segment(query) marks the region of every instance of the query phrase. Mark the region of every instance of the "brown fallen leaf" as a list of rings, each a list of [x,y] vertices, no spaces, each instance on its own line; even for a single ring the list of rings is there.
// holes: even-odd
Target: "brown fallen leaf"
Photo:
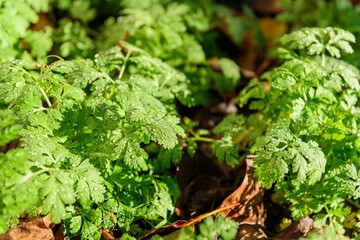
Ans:
[[[190,157],[186,152],[178,165],[177,170],[177,179],[180,190],[184,191],[187,186],[192,182],[200,175],[216,177],[223,178],[223,174],[216,164],[210,159],[199,151],[197,151],[194,156]]]
[[[47,220],[45,220],[46,224],[44,222],[44,218],[42,217],[37,217],[25,222],[20,222],[16,228],[11,229],[5,234],[0,235],[0,240],[40,240],[38,239],[45,240],[54,240],[55,238],[52,229],[49,228],[50,224]]]
[[[245,167],[241,167],[242,163],[235,168],[231,168],[225,164],[221,164],[215,159],[210,159],[213,157],[210,146],[206,143],[199,143],[199,151],[191,158],[185,154],[178,167],[178,173],[177,178],[181,193],[177,201],[175,210],[177,215],[182,219],[187,219],[210,211],[219,206],[226,197],[237,188],[242,181],[245,174]]]
[[[262,200],[264,193],[264,188],[260,186],[255,177],[253,176],[255,168],[252,164],[254,156],[249,155],[246,159],[246,163],[247,165],[245,178],[239,188],[236,190],[223,201],[221,207],[223,207],[237,203],[241,202],[241,204],[237,207],[222,211],[221,213],[224,218],[226,217],[231,219],[237,222],[240,226],[245,225],[239,228],[238,233],[239,239],[246,239],[241,236],[251,236],[251,238],[245,238],[248,239],[261,239],[266,238],[266,234],[262,231],[260,227],[264,227],[264,223],[266,216],[264,206]],[[255,231],[254,228],[259,230]],[[244,226],[249,224],[250,226]]]
[[[277,233],[273,236],[273,239],[286,240],[293,239],[297,239],[301,237],[305,237],[309,232],[312,228],[313,221],[314,220],[309,217],[305,217],[307,218],[304,218],[299,221],[295,221],[288,227],[281,231]]]
[[[351,0],[351,2],[355,5],[359,5],[360,4],[360,0]]]
[[[238,231],[236,236],[236,240],[241,240],[258,239],[268,239],[265,233],[259,225],[243,224],[239,226]]]
[[[104,229],[102,231],[101,240],[113,240],[116,238],[114,237],[108,232]]]

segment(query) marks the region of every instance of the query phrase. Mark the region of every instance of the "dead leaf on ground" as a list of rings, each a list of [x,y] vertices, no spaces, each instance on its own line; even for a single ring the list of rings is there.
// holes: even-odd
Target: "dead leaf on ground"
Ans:
[[[359,5],[360,4],[360,0],[351,0],[351,2],[355,5]]]
[[[241,240],[258,239],[267,239],[266,235],[262,228],[259,225],[243,224],[239,226],[238,231],[236,236],[236,240]]]
[[[290,226],[281,231],[277,233],[272,237],[275,239],[284,240],[297,239],[301,237],[305,237],[309,232],[312,228],[313,220],[309,216],[298,221],[293,222]]]
[[[24,222],[19,223],[17,227],[9,230],[7,234],[4,234],[0,235],[0,240],[40,240],[38,239],[45,240],[54,240],[55,238],[52,229],[48,227],[50,226],[51,222],[49,222],[48,217],[42,217],[38,216],[40,217],[33,218]]]
[[[53,229],[52,229],[54,233],[55,240],[63,240],[65,239],[63,231],[63,225],[61,224],[57,224],[56,227],[55,225]]]
[[[245,177],[240,187],[224,200],[221,207],[223,207],[237,203],[241,203],[238,207],[222,211],[221,213],[224,218],[226,217],[231,219],[235,221],[240,225],[244,225],[243,227],[239,228],[238,233],[238,239],[265,239],[266,235],[261,229],[261,227],[264,227],[264,223],[266,216],[264,206],[262,201],[264,193],[264,189],[259,184],[254,176],[253,176],[255,168],[252,164],[254,156],[248,156],[246,159],[247,168]],[[249,235],[252,238],[241,238]],[[250,225],[254,227],[245,226],[246,225]],[[254,228],[257,229],[255,232]]]
[[[104,229],[102,231],[101,240],[113,240],[116,238],[114,237],[108,232]]]
[[[191,157],[185,153],[182,158],[178,165],[177,170],[177,179],[180,190],[182,191],[195,179],[200,175],[212,176],[221,178],[224,177],[220,169],[207,157],[203,154],[201,152],[197,151],[193,157]]]

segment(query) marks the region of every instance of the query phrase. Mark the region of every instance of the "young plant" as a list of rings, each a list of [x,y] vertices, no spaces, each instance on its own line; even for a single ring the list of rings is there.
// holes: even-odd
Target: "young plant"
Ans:
[[[251,151],[259,155],[253,162],[257,165],[256,174],[261,184],[270,189],[274,184],[276,192],[283,192],[286,198],[291,204],[292,215],[296,220],[310,215],[315,219],[314,226],[318,227],[328,225],[334,231],[344,234],[345,230],[342,225],[345,216],[351,212],[351,207],[344,204],[346,200],[356,199],[360,198],[360,179],[359,172],[360,164],[359,160],[360,152],[358,123],[360,110],[358,99],[360,95],[360,71],[353,66],[339,59],[342,52],[349,54],[353,52],[350,43],[355,42],[355,38],[351,33],[338,28],[305,28],[284,36],[280,41],[289,49],[280,49],[279,56],[284,62],[281,66],[265,73],[262,78],[268,80],[270,85],[269,91],[264,87],[261,95],[250,95],[258,98],[253,106],[259,110],[262,115],[256,119],[267,127],[265,135],[256,139]],[[248,94],[247,98],[239,98],[243,104],[247,104]]]
[[[238,143],[239,138],[244,130],[243,125],[245,121],[245,117],[243,115],[229,114],[220,122],[213,128],[212,133],[220,137],[210,137],[211,132],[205,129],[196,129],[199,123],[192,121],[186,117],[183,119],[185,119],[183,127],[188,135],[180,144],[185,144],[187,148],[187,151],[190,156],[194,155],[198,147],[198,142],[206,142],[210,143],[213,155],[217,158],[219,162],[224,162],[230,166],[235,167],[239,163],[240,159],[239,152],[244,149]],[[168,156],[179,156],[178,161],[180,160],[180,155],[176,154],[181,148],[178,151],[176,148],[171,150],[165,150],[168,152]]]
[[[0,47],[0,64],[13,59],[24,57],[25,50],[29,51],[32,56],[36,58],[41,58],[45,57],[52,47],[53,43],[51,39],[52,29],[47,27],[39,31],[33,31],[29,28],[31,24],[36,24],[39,20],[38,12],[45,12],[49,11],[50,5],[49,0],[40,1],[34,0],[25,1],[23,0],[16,1],[12,0],[10,1],[0,1]]]
[[[338,27],[351,32],[358,38],[360,37],[360,14],[359,16],[360,6],[349,0],[299,0],[295,1],[289,0],[280,0],[278,2],[283,11],[275,17],[276,19],[282,22],[286,22],[289,24],[292,31],[297,30],[303,27]],[[343,56],[344,59],[359,68],[360,64],[360,55],[358,51],[356,51],[352,54]],[[359,43],[357,43],[355,48],[359,50]]]
[[[143,51],[123,41],[121,47],[117,46],[97,54],[95,60],[87,59],[69,61],[59,60],[49,65],[40,66],[34,63],[14,60],[0,66],[0,144],[5,145],[15,139],[20,139],[19,147],[0,153],[0,232],[4,233],[24,211],[30,214],[44,214],[51,213],[51,219],[54,223],[65,222],[64,232],[69,237],[81,234],[82,239],[100,239],[101,229],[129,231],[135,221],[146,221],[152,226],[164,225],[174,209],[174,203],[177,193],[177,187],[173,179],[166,175],[157,175],[152,172],[149,157],[150,152],[145,148],[151,143],[156,143],[158,148],[171,149],[177,145],[179,136],[185,136],[174,106],[175,99],[186,102],[187,80],[184,75],[158,59],[153,58]]]
[[[123,9],[119,18],[108,18],[103,29],[104,34],[98,40],[97,44],[99,49],[106,48],[113,45],[120,39],[125,39],[129,42],[147,51],[151,55],[161,59],[182,72],[189,78],[191,83],[189,87],[192,98],[192,105],[203,105],[211,98],[210,91],[214,84],[216,90],[223,91],[230,91],[234,89],[240,79],[240,75],[239,68],[236,63],[227,58],[223,58],[212,60],[207,59],[213,55],[206,56],[206,50],[210,51],[214,49],[205,49],[204,44],[211,42],[215,42],[215,39],[206,39],[207,34],[211,29],[211,24],[214,25],[214,14],[210,4],[202,6],[202,4],[192,1],[183,1],[185,2],[171,1],[156,0],[152,1],[122,1]]]
[[[185,227],[177,231],[166,236],[162,237],[158,235],[152,236],[150,240],[178,239],[201,240],[231,240],[235,239],[237,232],[238,227],[237,223],[229,219],[225,218],[225,220],[221,215],[214,219],[214,216],[209,216],[202,221],[197,227],[198,231],[194,232],[194,226]]]

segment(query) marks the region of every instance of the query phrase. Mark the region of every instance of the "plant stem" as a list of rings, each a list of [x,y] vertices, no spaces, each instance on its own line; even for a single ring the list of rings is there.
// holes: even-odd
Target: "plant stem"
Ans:
[[[333,224],[333,219],[327,206],[328,205],[324,205],[324,207],[328,215],[328,216],[330,223],[331,229],[332,227],[335,231],[335,228]]]
[[[49,108],[52,106],[52,105],[48,97],[43,89],[39,86],[40,90],[44,97],[47,103]]]
[[[130,56],[131,52],[129,49],[124,60],[124,62],[121,69],[118,79],[121,80],[125,70],[126,66],[127,63]]]
[[[16,186],[20,185],[24,183],[30,179],[34,176],[36,176],[42,173],[52,171],[59,170],[56,168],[45,168],[43,169],[38,171],[34,173],[28,174],[22,179],[22,181],[17,184],[16,185]]]
[[[214,142],[215,140],[211,138],[198,136],[194,136],[194,140],[197,141],[210,142]]]
[[[38,85],[39,88],[47,103],[49,108],[52,106],[52,105],[48,97],[45,92],[40,86],[31,74],[30,74],[23,68],[22,67],[22,71],[26,74],[31,78],[33,79],[36,85]]]
[[[323,51],[322,56],[322,61],[321,65],[324,67],[325,67],[326,60],[325,55],[325,51]]]

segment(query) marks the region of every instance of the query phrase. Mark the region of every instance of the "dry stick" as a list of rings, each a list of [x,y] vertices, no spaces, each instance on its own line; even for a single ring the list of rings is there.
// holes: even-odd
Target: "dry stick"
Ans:
[[[201,220],[207,217],[215,214],[228,209],[231,208],[236,207],[240,205],[240,203],[234,203],[234,204],[216,209],[212,211],[201,215],[195,218],[184,222],[184,224],[180,219],[180,224],[179,221],[176,222],[170,225],[175,228],[180,228],[192,225]]]

